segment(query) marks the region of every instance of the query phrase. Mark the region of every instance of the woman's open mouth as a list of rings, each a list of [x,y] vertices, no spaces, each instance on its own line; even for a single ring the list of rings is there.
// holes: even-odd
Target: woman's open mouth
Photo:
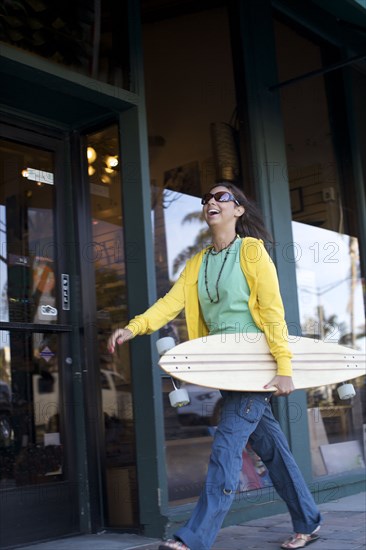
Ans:
[[[208,210],[208,215],[209,217],[213,217],[219,214],[220,214],[220,210],[219,209],[211,208],[209,209]]]

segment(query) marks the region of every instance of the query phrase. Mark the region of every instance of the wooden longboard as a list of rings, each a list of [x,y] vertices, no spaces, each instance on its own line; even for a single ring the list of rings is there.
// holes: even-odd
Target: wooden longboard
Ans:
[[[245,335],[233,334],[213,335],[185,342],[169,350],[160,358],[159,365],[166,373],[182,381],[211,388],[239,391],[268,391],[263,388],[276,374],[276,362],[271,354],[264,334],[251,333]],[[294,388],[301,389],[340,383],[365,375],[365,352],[339,345],[309,338],[289,336],[289,346],[293,354],[292,361]]]

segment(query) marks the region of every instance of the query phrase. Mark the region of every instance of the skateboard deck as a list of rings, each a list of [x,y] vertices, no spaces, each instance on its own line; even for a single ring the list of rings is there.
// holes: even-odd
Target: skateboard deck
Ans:
[[[160,358],[159,365],[169,375],[182,381],[211,388],[239,391],[269,391],[263,388],[276,374],[277,365],[270,352],[265,335],[261,333],[251,333],[244,336],[239,334],[225,334],[208,336],[182,343],[165,352]],[[365,352],[333,343],[310,338],[289,336],[289,346],[292,352],[293,381],[296,389],[302,389],[340,383],[365,375]]]

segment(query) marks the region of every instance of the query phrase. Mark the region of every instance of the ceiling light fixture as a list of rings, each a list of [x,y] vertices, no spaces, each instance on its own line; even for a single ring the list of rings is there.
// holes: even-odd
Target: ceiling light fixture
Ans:
[[[94,163],[97,157],[97,154],[94,148],[92,147],[87,147],[87,155],[88,163],[90,164]]]
[[[111,169],[115,169],[118,165],[119,163],[118,156],[107,156],[105,160],[105,161],[107,168]]]

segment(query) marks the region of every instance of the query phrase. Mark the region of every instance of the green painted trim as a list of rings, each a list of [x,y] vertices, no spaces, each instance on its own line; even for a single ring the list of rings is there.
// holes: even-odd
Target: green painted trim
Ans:
[[[79,131],[91,124],[101,123],[113,114],[126,110],[132,105],[138,105],[141,99],[137,95],[123,89],[96,80],[72,71],[60,65],[55,64],[27,52],[0,43],[0,76],[2,84],[0,91],[0,100],[6,112],[28,117],[38,122],[72,130]]]
[[[132,92],[143,97],[145,92],[144,85],[143,60],[142,49],[141,13],[140,12],[140,2],[136,2],[136,0],[127,0],[128,6],[129,30],[130,28],[129,37],[130,69],[131,71],[131,82]]]
[[[150,177],[149,179],[146,119],[144,111],[134,107],[120,115],[121,164],[123,187],[123,207],[125,242],[127,292],[130,318],[148,308],[156,299],[156,288],[151,219]],[[146,536],[160,536],[166,521],[160,510],[166,507],[167,491],[167,484],[165,459],[161,377],[157,367],[157,354],[154,343],[156,338],[136,337],[130,344],[134,398],[134,418],[135,426],[140,524]]]
[[[75,72],[60,65],[6,44],[0,42],[0,58],[2,71],[36,83],[42,82],[45,87],[80,97],[94,102],[99,105],[107,106],[121,109],[125,108],[130,104],[138,104],[139,98],[136,94]]]
[[[61,123],[60,121],[50,121],[48,118],[42,117],[33,113],[24,112],[19,109],[14,108],[7,106],[9,105],[0,104],[0,116],[13,119],[23,122],[19,122],[20,127],[24,127],[24,123],[28,123],[37,125],[49,129],[47,130],[54,129],[64,131],[70,130],[69,125]]]

